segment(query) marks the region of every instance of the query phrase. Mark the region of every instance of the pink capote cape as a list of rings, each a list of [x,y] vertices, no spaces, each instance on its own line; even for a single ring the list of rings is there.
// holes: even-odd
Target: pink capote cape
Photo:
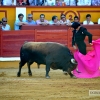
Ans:
[[[78,66],[77,67],[79,72],[80,72],[82,73],[78,73],[75,69],[73,72],[74,75],[78,78],[91,78],[100,77],[100,39],[96,40],[92,42],[93,44],[93,46],[94,50],[90,51],[85,55],[81,54],[79,51],[75,51],[74,54],[74,56],[77,62],[78,62]]]

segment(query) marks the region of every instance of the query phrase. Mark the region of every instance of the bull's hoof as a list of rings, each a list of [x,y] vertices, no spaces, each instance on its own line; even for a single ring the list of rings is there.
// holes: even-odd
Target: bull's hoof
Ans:
[[[64,73],[64,75],[68,75],[68,73]]]
[[[32,73],[29,73],[29,76],[32,76]]]
[[[77,77],[75,76],[73,76],[70,78],[77,79]]]
[[[69,75],[68,74],[66,71],[63,71],[64,76],[65,75]]]
[[[20,73],[18,71],[17,76],[18,77],[20,77]]]
[[[77,73],[81,73],[81,72],[76,70]]]
[[[50,76],[46,76],[46,79],[50,79]]]

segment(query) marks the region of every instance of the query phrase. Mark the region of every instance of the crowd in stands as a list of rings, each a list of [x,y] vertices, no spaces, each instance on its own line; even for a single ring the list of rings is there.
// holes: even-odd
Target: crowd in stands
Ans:
[[[0,5],[9,5],[7,6],[13,5],[22,6],[23,4],[23,6],[27,5],[34,6],[99,6],[100,4],[100,0],[0,0]]]
[[[33,15],[32,14],[28,14],[27,16],[27,20],[23,20],[24,16],[21,12],[19,15],[18,13],[18,20],[15,21],[14,26],[15,31],[16,30],[20,30],[23,24],[24,25],[45,25],[43,26],[48,25],[66,25],[71,26],[73,22],[79,22],[80,24],[79,19],[79,17],[77,16],[75,16],[73,21],[71,22],[68,18],[67,20],[65,14],[61,14],[60,19],[59,21],[58,18],[56,15],[52,16],[52,19],[49,21],[45,19],[45,15],[44,14],[40,14],[40,18],[35,21],[33,19]],[[6,30],[10,30],[10,25],[7,24],[7,18],[2,18],[2,20],[0,22],[0,29],[5,31]],[[89,14],[86,15],[86,20],[81,23],[81,24],[86,25],[94,25],[94,24],[91,20],[91,15]],[[100,24],[100,18],[99,18],[97,23]]]

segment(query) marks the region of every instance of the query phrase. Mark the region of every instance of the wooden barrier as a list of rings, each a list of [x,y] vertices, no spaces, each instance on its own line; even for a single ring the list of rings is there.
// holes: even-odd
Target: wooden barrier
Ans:
[[[49,25],[45,26],[41,25],[23,25],[21,28],[21,30],[35,30],[33,29],[42,30],[47,30],[45,29],[50,30],[57,30],[55,29],[60,30],[66,30],[70,29],[70,27],[66,25],[57,25],[59,26],[55,25]],[[100,25],[97,24],[93,25],[81,25],[88,29],[94,29],[92,30],[99,29],[100,29]]]
[[[64,44],[67,46],[68,44],[68,31],[66,30],[58,30],[60,31],[56,30],[52,30],[48,29],[50,30],[36,30],[36,34],[35,32],[36,36],[35,39],[37,42],[41,41],[46,42],[50,42],[48,41],[52,42],[56,42]]]
[[[21,28],[21,30],[32,30],[36,29],[39,30],[67,30],[71,27],[69,27],[65,25],[57,25],[59,26],[55,25],[45,25],[47,26],[43,25],[23,25]]]
[[[19,56],[19,55],[20,51],[19,53],[20,49],[20,48],[25,41],[35,41],[35,34],[34,30],[30,30],[26,31],[25,30],[21,31],[1,31],[1,52],[0,56],[3,57],[15,57]]]
[[[33,30],[28,30],[12,31],[0,31],[0,57],[19,57],[20,52],[20,48],[25,41],[33,41],[42,42],[40,41],[47,42],[58,42],[67,46],[68,46],[68,48],[72,51],[74,51],[74,48],[73,50],[71,42],[72,40],[72,30],[69,28],[71,27],[63,26],[64,27],[60,26],[47,26],[47,29],[44,25],[43,27],[41,26],[34,26]],[[89,26],[85,26],[83,27],[87,27],[88,31],[93,34],[93,40],[95,40],[99,38],[100,38],[100,25],[94,26],[96,25],[91,25]],[[87,50],[91,50],[92,49],[90,45],[88,43],[88,39],[86,38]],[[33,27],[32,25],[31,29]],[[62,27],[62,29],[60,28]]]

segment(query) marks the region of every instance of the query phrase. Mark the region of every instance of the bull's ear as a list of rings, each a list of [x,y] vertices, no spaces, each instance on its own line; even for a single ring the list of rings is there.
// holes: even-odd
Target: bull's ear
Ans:
[[[76,64],[77,64],[76,60],[72,58],[71,61],[71,63]]]

